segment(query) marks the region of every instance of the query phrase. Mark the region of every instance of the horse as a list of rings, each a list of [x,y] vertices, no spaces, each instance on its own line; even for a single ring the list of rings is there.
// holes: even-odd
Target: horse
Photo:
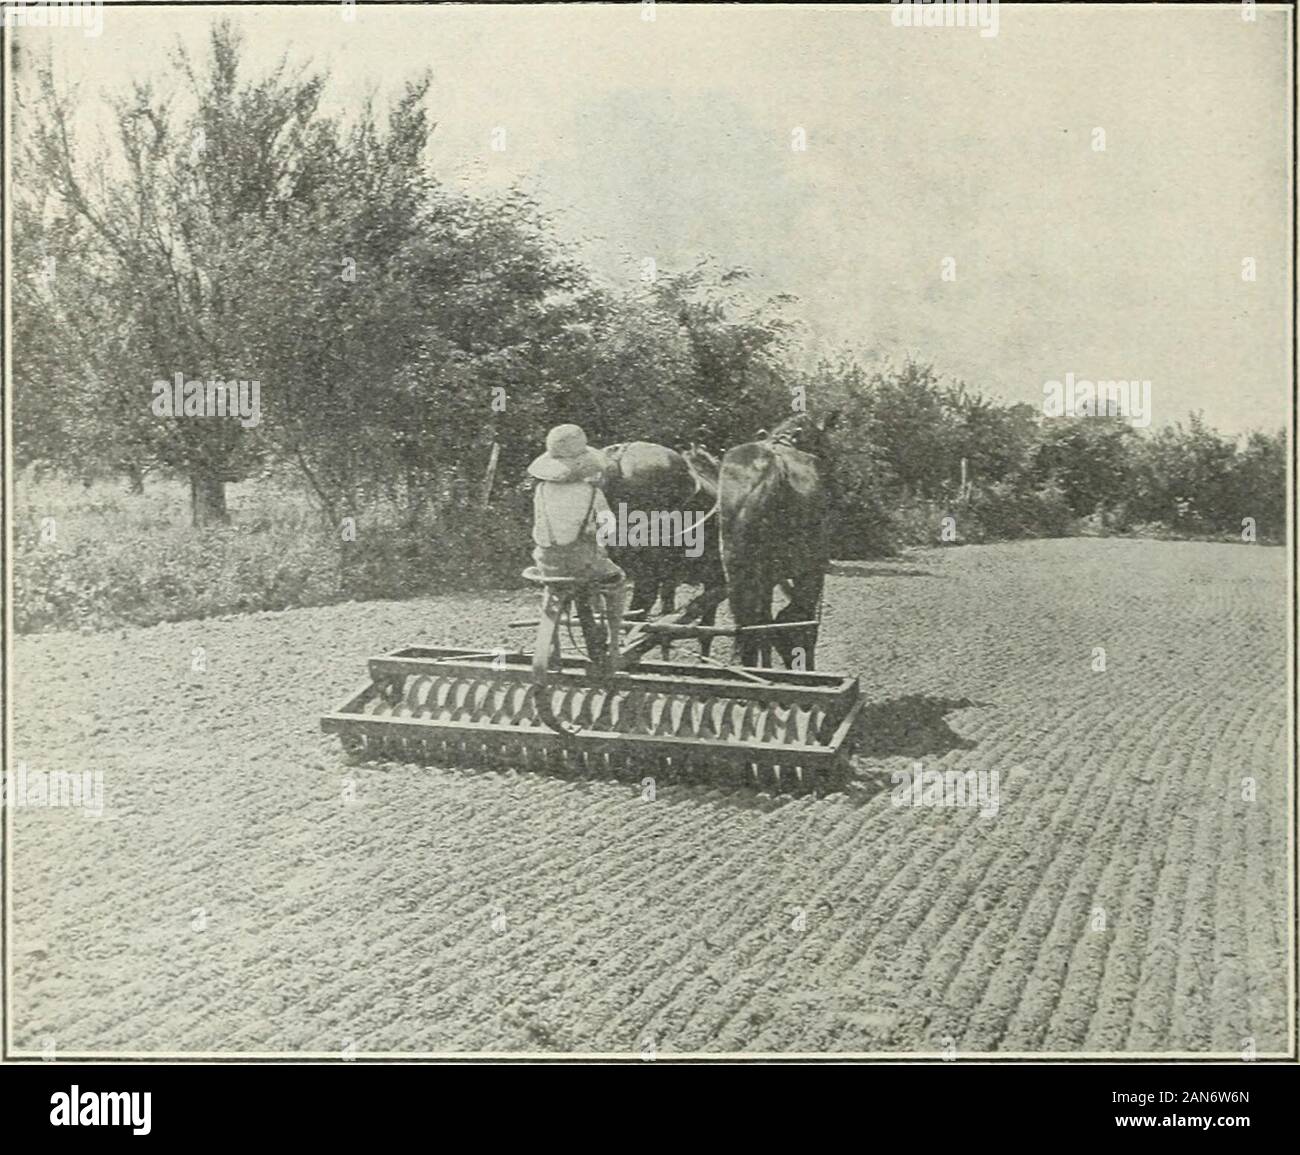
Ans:
[[[771,623],[773,590],[781,585],[790,602],[776,615],[776,622],[817,621],[830,551],[830,498],[829,433],[839,421],[837,412],[817,421],[804,412],[786,419],[763,438],[728,449],[721,458],[719,479],[721,558],[732,617],[738,627]],[[787,667],[814,668],[817,625],[802,630],[778,635],[775,644],[764,635],[740,635],[736,647],[740,665],[771,665],[773,644]]]
[[[636,521],[653,534],[649,541],[617,540],[607,546],[611,558],[625,570],[633,588],[630,610],[648,614],[658,602],[663,613],[674,613],[678,584],[701,585],[705,599],[700,623],[712,626],[726,590],[718,543],[716,474],[710,479],[705,458],[692,466],[683,454],[655,442],[635,441],[607,446],[603,451],[609,463],[601,484],[617,526],[625,531]],[[711,639],[701,639],[701,652],[708,656]]]

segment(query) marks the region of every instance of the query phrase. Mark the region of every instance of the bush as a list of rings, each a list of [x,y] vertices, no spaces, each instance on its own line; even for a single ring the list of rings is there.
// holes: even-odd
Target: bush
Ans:
[[[915,498],[900,500],[892,509],[890,517],[893,539],[900,544],[923,547],[945,544],[974,544],[1031,537],[1053,537],[1069,535],[1077,531],[1077,524],[1059,487],[1048,485],[1022,491],[1015,483],[1003,482],[975,488],[967,501],[937,501]],[[951,518],[955,537],[946,543],[942,534],[946,518]]]
[[[1012,482],[1000,482],[976,489],[972,494],[964,520],[973,519],[977,535],[970,539],[977,541],[1010,540],[1032,537],[1054,537],[1067,536],[1078,529],[1065,493],[1061,487],[1051,482],[1032,489],[1022,489]]]
[[[941,544],[942,519],[950,513],[944,503],[914,497],[900,500],[890,509],[889,520],[891,540],[899,546],[925,547]]]

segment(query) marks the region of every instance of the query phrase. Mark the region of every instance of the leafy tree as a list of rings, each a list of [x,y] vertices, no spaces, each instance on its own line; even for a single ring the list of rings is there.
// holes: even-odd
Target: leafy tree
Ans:
[[[961,454],[958,441],[959,426],[933,367],[908,357],[899,367],[890,365],[876,371],[870,379],[871,409],[865,433],[870,442],[880,449],[890,474],[905,496],[938,497],[947,492],[958,473]]]
[[[1060,488],[1071,511],[1078,517],[1117,507],[1130,496],[1132,487],[1134,429],[1125,419],[1116,417],[1054,418],[1044,423],[1040,440],[1032,454],[1030,477],[1037,484],[1055,483]]]
[[[690,352],[691,370],[686,408],[664,406],[661,422],[680,440],[699,440],[717,449],[751,440],[760,426],[774,424],[793,412],[794,397],[785,360],[790,326],[779,311],[791,298],[784,294],[757,303],[744,291],[749,272],[739,268],[720,271],[706,258],[688,272],[658,277],[650,294],[655,308],[667,318],[674,318]]]
[[[39,75],[39,102],[24,118],[28,141],[22,233],[27,255],[57,243],[79,259],[59,262],[58,300],[33,287],[22,301],[20,332],[55,336],[44,352],[36,339],[21,341],[28,452],[44,444],[64,462],[73,458],[73,434],[116,459],[155,460],[190,477],[195,525],[226,520],[225,485],[270,453],[300,468],[332,521],[380,495],[404,501],[414,523],[427,499],[452,475],[483,464],[493,437],[506,436],[506,467],[535,446],[534,426],[567,386],[552,373],[585,278],[561,252],[537,207],[516,190],[493,200],[452,194],[440,186],[426,165],[428,77],[413,80],[383,114],[367,103],[348,126],[320,113],[324,76],[289,72],[284,62],[264,78],[242,77],[238,35],[218,22],[202,67],[178,51],[171,72],[191,106],[142,82],[114,106],[119,138],[116,159],[95,182],[72,135],[74,98],[56,91],[48,68]],[[188,377],[258,380],[263,393],[263,422],[255,431],[223,418],[158,419],[150,409],[152,381]],[[85,414],[85,426],[39,424],[41,411]],[[72,327],[65,320],[80,311],[95,323]],[[98,403],[78,404],[90,390]],[[51,375],[41,357],[60,366]]]
[[[38,101],[19,112],[26,133],[22,196],[32,205],[46,188],[53,194],[43,222],[62,221],[86,244],[59,283],[62,309],[94,299],[112,308],[92,311],[90,325],[59,327],[55,352],[66,368],[50,400],[86,415],[95,436],[117,454],[158,460],[190,477],[193,521],[198,525],[226,521],[225,483],[242,475],[256,455],[255,433],[231,417],[160,418],[152,409],[154,380],[255,380],[271,386],[263,353],[268,328],[279,330],[277,341],[291,340],[297,320],[292,299],[284,299],[270,316],[253,316],[247,307],[264,274],[263,256],[279,231],[292,228],[301,207],[322,195],[329,175],[315,114],[324,81],[318,76],[287,78],[283,64],[268,79],[239,84],[237,36],[226,23],[211,31],[207,69],[199,72],[179,49],[172,66],[194,105],[190,113],[178,112],[177,96],[137,81],[128,95],[112,102],[118,148],[95,167],[73,140],[73,98],[56,90],[48,65],[38,73]],[[22,386],[39,397],[43,383],[29,380]],[[82,381],[81,396],[68,379]]]
[[[1252,432],[1237,453],[1230,476],[1228,490],[1224,503],[1225,529],[1233,533],[1240,532],[1242,518],[1254,517],[1258,536],[1281,540],[1285,538],[1287,527],[1286,506],[1287,456],[1286,431],[1282,429],[1274,433]]]
[[[1135,456],[1136,492],[1133,509],[1143,520],[1164,522],[1174,527],[1205,531],[1220,519],[1235,455],[1234,445],[1208,428],[1199,414],[1192,413],[1186,426],[1180,423],[1162,428],[1143,442]]]
[[[1029,404],[1001,405],[959,383],[945,391],[944,407],[951,414],[954,451],[968,462],[968,476],[973,484],[999,482],[1018,476],[1027,466],[1039,432],[1038,413]]]

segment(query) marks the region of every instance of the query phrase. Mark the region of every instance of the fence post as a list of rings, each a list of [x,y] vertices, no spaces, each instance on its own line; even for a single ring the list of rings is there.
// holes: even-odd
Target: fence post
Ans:
[[[499,443],[493,440],[488,466],[483,480],[479,503],[480,509],[486,509],[490,499],[499,457]]]

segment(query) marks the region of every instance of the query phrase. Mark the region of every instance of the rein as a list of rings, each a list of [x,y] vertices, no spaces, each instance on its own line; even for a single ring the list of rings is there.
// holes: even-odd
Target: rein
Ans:
[[[681,534],[674,537],[672,543],[675,547],[680,545],[684,542],[685,535],[697,529],[717,513],[720,506],[720,497],[715,502],[712,508],[689,527],[683,527]]]
[[[720,506],[720,498],[715,500],[713,507],[691,526],[689,530],[693,530],[701,526],[717,513]],[[684,527],[683,534],[687,532]]]

